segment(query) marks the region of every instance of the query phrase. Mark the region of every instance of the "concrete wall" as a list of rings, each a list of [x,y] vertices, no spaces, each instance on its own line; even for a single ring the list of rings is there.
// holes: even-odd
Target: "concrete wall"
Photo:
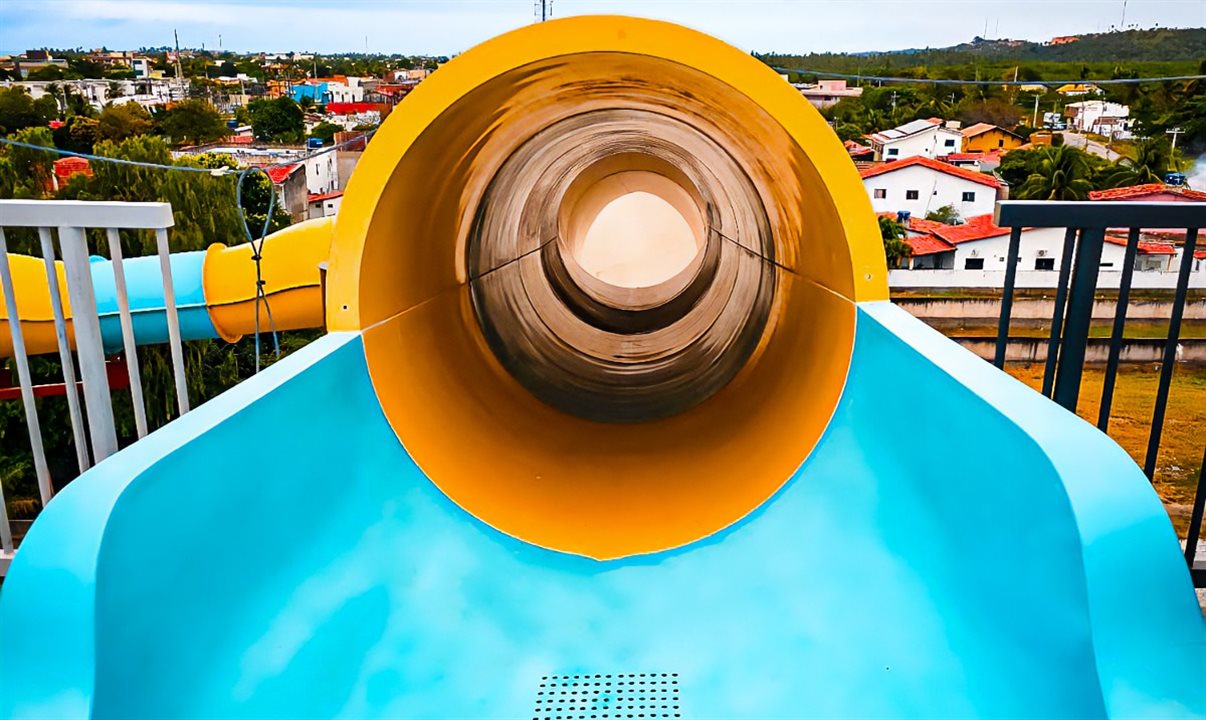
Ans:
[[[1161,362],[1166,341],[1160,339],[1126,339],[1119,358],[1121,363],[1144,363]],[[1010,339],[1006,351],[1006,361],[1011,362],[1045,362],[1047,354],[1047,340],[1038,338]],[[1206,339],[1182,339],[1177,346],[1177,362],[1206,363]],[[954,338],[961,345],[987,360],[992,360],[995,353],[995,338]],[[1086,350],[1085,363],[1104,363],[1108,361],[1109,338],[1090,338]]]
[[[1000,312],[1000,299],[987,299],[893,298],[895,303],[915,316],[924,319],[998,320]],[[1011,317],[1015,320],[1036,320],[1049,321],[1054,311],[1054,298],[1016,298],[1012,308]],[[1172,301],[1143,301],[1133,300],[1128,304],[1127,319],[1167,320],[1172,314]],[[1206,320],[1206,300],[1190,300],[1185,305],[1183,318],[1187,320]],[[1095,301],[1092,315],[1094,319],[1113,319],[1116,302],[1113,298]]]
[[[889,285],[895,289],[1003,288],[1005,272],[1001,261],[1001,269],[990,269],[994,266],[986,261],[986,270],[964,270],[958,262],[954,270],[891,270],[889,274]],[[1180,260],[1177,256],[1170,264],[1171,270],[1167,272],[1149,271],[1136,271],[1132,278],[1132,289],[1175,289]],[[1057,288],[1059,272],[1054,271],[1035,271],[1020,263],[1015,288],[1052,289]],[[1118,269],[1105,268],[1099,274],[1097,285],[1099,289],[1118,289],[1121,282],[1121,258],[1113,266]],[[1195,260],[1189,282],[1189,288],[1200,289],[1206,288],[1206,260]],[[1032,258],[1029,267],[1034,267]]]

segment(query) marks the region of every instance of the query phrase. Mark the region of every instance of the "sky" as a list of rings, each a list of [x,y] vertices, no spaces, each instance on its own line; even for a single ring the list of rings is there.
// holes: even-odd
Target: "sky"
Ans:
[[[411,54],[452,55],[490,37],[533,21],[534,0],[0,0],[0,51],[14,52],[43,47],[106,47],[117,50],[173,44],[172,29],[178,29],[181,47],[254,51],[377,52]],[[554,0],[554,16],[607,13],[636,15],[674,21],[719,37],[744,50],[792,52],[844,52],[950,46],[976,37],[1046,40],[1053,36],[1104,31],[1123,22],[1124,0]],[[1206,27],[1206,0],[1126,0],[1126,26]]]

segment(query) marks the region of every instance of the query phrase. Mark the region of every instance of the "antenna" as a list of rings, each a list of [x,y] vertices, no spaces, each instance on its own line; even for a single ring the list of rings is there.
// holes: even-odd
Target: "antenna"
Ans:
[[[553,18],[553,0],[534,0],[534,9],[535,21],[542,22]]]

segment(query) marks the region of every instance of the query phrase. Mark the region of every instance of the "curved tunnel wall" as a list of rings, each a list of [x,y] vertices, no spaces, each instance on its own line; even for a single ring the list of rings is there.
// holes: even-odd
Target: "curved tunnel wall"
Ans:
[[[646,553],[683,545],[726,527],[768,499],[804,460],[824,429],[842,392],[853,340],[856,301],[887,299],[886,268],[873,214],[849,157],[813,108],[769,68],[727,44],[676,26],[632,18],[580,17],[527,27],[483,44],[450,62],[407,97],[407,112],[392,115],[366,152],[344,198],[333,248],[327,311],[331,330],[362,330],[374,387],[394,430],[426,475],[467,512],[506,533],[548,548],[600,558]],[[595,395],[576,407],[537,386],[547,372],[523,374],[532,357],[498,342],[479,295],[518,274],[537,275],[548,236],[519,209],[510,212],[519,229],[481,252],[481,219],[501,206],[530,204],[539,192],[490,195],[491,184],[533,137],[573,118],[598,112],[657,114],[667,126],[685,126],[720,148],[755,194],[766,228],[715,240],[729,252],[750,255],[771,272],[764,320],[726,378],[659,416],[654,400],[634,415],[591,416]],[[648,145],[664,142],[690,154],[702,151],[654,127]],[[620,352],[639,352],[651,333],[619,343]],[[549,180],[550,193],[574,180],[569,171]],[[545,304],[536,309],[566,315],[563,307]],[[621,342],[606,333],[595,333],[601,344]],[[732,208],[719,202],[713,210],[722,215]]]

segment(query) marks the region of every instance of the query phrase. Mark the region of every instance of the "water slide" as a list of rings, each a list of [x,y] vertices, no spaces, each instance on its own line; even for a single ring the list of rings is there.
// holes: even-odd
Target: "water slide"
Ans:
[[[354,174],[330,238],[324,337],[95,466],[54,498],[20,546],[0,595],[0,717],[578,718],[1015,717],[1196,718],[1206,716],[1206,631],[1172,527],[1144,475],[1111,439],[890,304],[877,224],[854,167],[819,115],[788,85],[751,56],[688,29],[639,19],[582,16],[522,28],[463,53],[423,83],[383,125]],[[592,266],[595,220],[618,199],[653,194],[685,218],[669,232],[697,247],[682,266],[628,285]]]

